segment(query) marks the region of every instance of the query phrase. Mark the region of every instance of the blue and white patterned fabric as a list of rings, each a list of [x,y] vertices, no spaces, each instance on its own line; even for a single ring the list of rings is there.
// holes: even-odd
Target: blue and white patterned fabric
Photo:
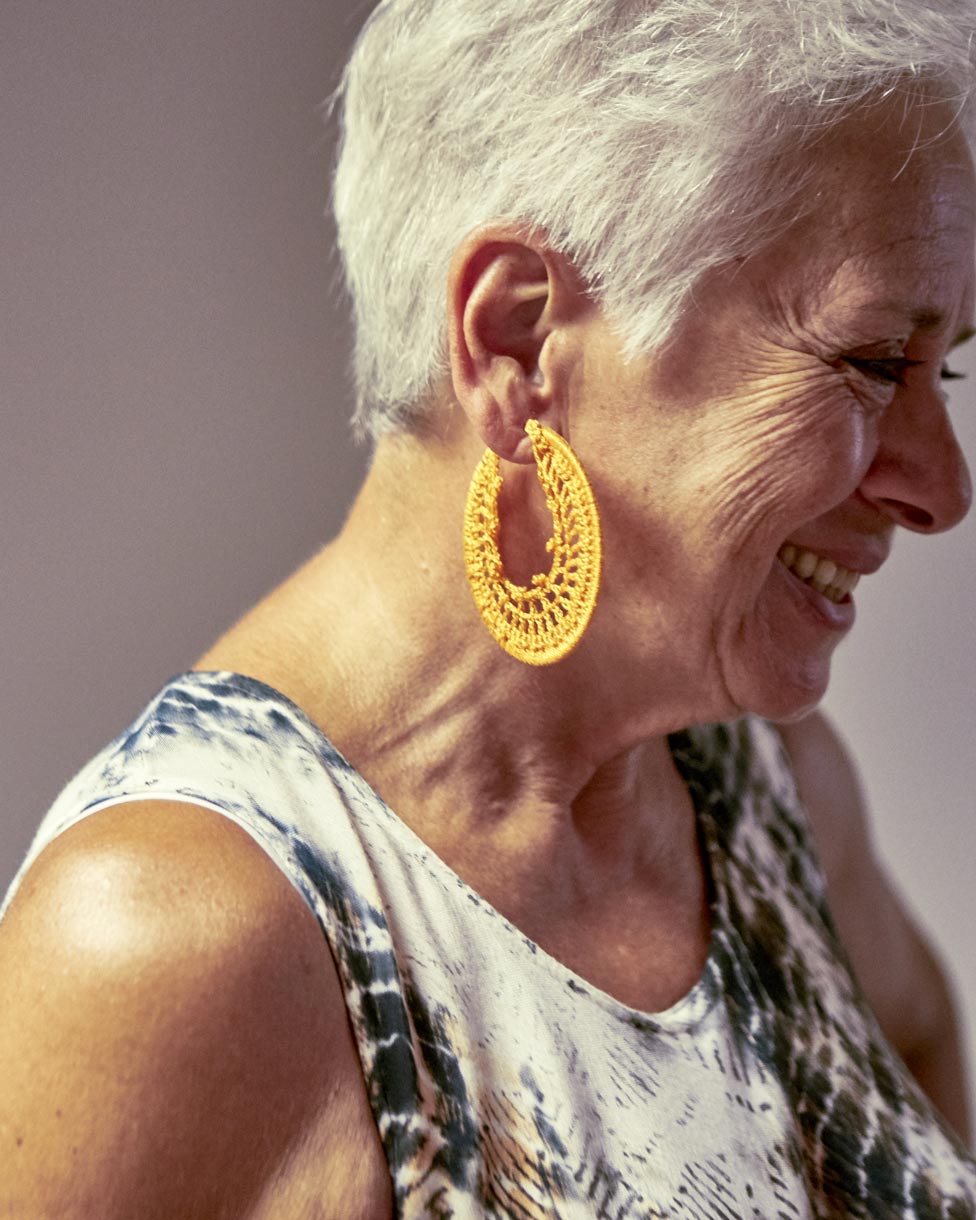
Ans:
[[[883,1038],[852,979],[831,925],[805,819],[778,737],[772,727],[753,719],[676,734],[670,741],[675,762],[693,797],[710,876],[713,931],[705,972],[689,994],[664,1013],[640,1014],[591,986],[530,941],[460,879],[390,810],[296,706],[259,681],[229,673],[191,673],[170,681],[139,719],[71,782],[45,818],[26,864],[65,828],[109,804],[147,798],[189,801],[221,812],[250,834],[292,882],[321,926],[339,972],[365,1083],[390,1169],[397,1217],[520,1220],[793,1220],[798,1217],[955,1220],[976,1216],[976,1168],[944,1127]]]

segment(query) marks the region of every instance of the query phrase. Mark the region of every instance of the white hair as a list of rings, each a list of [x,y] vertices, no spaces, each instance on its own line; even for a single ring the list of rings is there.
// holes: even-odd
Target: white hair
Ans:
[[[340,87],[342,139],[333,192],[339,243],[356,318],[357,427],[371,436],[419,425],[432,387],[446,373],[446,279],[451,256],[464,235],[486,220],[513,221],[544,233],[550,245],[568,255],[621,337],[627,359],[663,344],[702,274],[732,258],[752,255],[796,216],[811,160],[795,155],[860,103],[903,88],[917,96],[923,85],[967,112],[972,85],[976,0],[383,0],[361,32]]]

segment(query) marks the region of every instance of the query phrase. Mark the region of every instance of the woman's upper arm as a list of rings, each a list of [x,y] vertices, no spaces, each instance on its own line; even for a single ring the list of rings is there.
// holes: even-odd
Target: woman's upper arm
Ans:
[[[147,802],[94,815],[57,839],[30,869],[0,928],[0,1215],[88,1220],[240,1217],[317,1115],[329,1093],[326,1049],[336,1022],[344,1020],[341,997],[324,939],[301,900],[275,867],[240,829],[214,813],[182,805],[152,806]]]

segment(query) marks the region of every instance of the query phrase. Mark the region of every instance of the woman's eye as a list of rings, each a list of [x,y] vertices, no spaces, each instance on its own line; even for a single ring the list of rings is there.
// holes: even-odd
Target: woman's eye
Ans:
[[[869,378],[887,384],[895,384],[901,386],[905,384],[904,374],[909,369],[924,362],[912,360],[906,357],[897,357],[877,359],[846,357],[845,362]],[[966,374],[951,369],[944,364],[939,372],[942,381],[965,379]]]
[[[910,368],[917,366],[920,362],[904,357],[896,357],[880,359],[871,359],[846,357],[844,362],[873,380],[887,384],[905,385],[904,374]],[[947,370],[943,370],[943,376],[954,376]]]

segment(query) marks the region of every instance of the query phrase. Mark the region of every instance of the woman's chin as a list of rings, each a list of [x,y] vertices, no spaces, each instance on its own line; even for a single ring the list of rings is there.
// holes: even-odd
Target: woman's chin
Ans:
[[[809,714],[823,700],[829,684],[834,651],[853,626],[855,610],[850,597],[837,605],[795,579],[782,564],[777,563],[756,604],[726,641],[726,686],[739,712],[755,714],[774,721],[789,722]]]
[[[754,670],[743,674],[735,685],[730,685],[734,700],[741,713],[751,713],[772,721],[785,723],[802,719],[817,707],[826,693],[830,678],[831,656],[793,658],[791,663],[778,668],[763,665],[761,671]]]

